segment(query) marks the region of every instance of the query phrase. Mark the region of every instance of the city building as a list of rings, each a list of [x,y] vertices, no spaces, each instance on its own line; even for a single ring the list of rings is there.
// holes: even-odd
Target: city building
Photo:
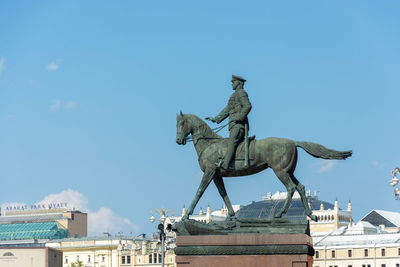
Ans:
[[[364,216],[361,220],[362,221],[368,222],[375,226],[380,228],[380,230],[388,232],[392,232],[395,233],[400,232],[400,214],[399,212],[395,212],[380,210],[373,210]]]
[[[5,212],[0,217],[0,247],[1,245],[1,241],[14,240],[32,240],[32,246],[40,244],[42,243],[34,240],[44,240],[57,239],[71,237],[87,236],[87,214],[76,210],[68,210],[65,203],[64,204],[42,205],[29,207],[25,206],[11,207],[7,207]]]
[[[50,247],[62,251],[63,255],[63,267],[70,267],[72,263],[80,262],[86,267],[117,267],[140,266],[151,266],[156,267],[161,266],[161,252],[160,243],[158,239],[141,237],[125,236],[112,236],[106,233],[104,236],[96,237],[69,238],[50,241],[46,243],[46,247]],[[165,267],[175,267],[175,256],[173,252],[174,240],[167,239],[165,258]]]
[[[321,232],[321,233],[333,231],[352,222],[352,210],[350,201],[346,210],[339,209],[339,205],[337,200],[332,204],[328,202],[319,200],[316,193],[312,196],[310,192],[307,192],[307,196],[308,204],[314,215],[318,216],[318,222],[310,221],[310,229],[311,233],[317,232]],[[242,218],[262,218],[273,219],[275,214],[283,207],[287,194],[287,192],[279,192],[279,191],[273,194],[268,192],[267,196],[263,197],[261,201],[255,202],[254,201],[249,205],[241,207],[237,214],[237,217]],[[310,220],[306,215],[300,196],[296,191],[292,198],[292,200],[287,213],[281,217],[291,220]]]
[[[224,221],[228,215],[228,210],[225,206],[220,209],[219,209],[212,211],[211,210],[210,206],[208,206],[206,212],[203,212],[202,208],[200,208],[199,213],[190,215],[190,219],[206,223],[208,223],[211,221]],[[185,206],[182,210],[182,211],[180,216],[168,216],[166,219],[165,225],[172,224],[181,220],[181,218],[186,214],[186,210]],[[237,212],[241,207],[240,205],[232,205],[235,212]]]
[[[0,247],[0,267],[28,267],[32,266],[55,267],[62,267],[62,252],[51,248],[43,247]]]
[[[374,226],[368,222],[361,221],[356,224],[350,225],[341,228],[326,235],[312,236],[315,251],[313,267],[400,267],[400,233],[396,233],[380,232],[379,228]]]

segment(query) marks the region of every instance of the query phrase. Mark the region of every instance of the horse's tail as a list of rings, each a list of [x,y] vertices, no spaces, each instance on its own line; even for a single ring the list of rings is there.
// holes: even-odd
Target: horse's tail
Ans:
[[[296,141],[295,143],[297,147],[301,147],[302,148],[308,153],[314,157],[318,158],[327,159],[346,159],[346,158],[351,156],[352,155],[352,151],[351,150],[345,151],[338,151],[330,149],[327,148],[319,144],[310,142],[300,142]]]

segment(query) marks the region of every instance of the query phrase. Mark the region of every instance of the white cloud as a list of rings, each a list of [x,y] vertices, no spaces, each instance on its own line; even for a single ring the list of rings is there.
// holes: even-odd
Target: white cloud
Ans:
[[[62,203],[68,203],[67,208],[70,209],[74,209],[79,210],[83,212],[88,212],[88,199],[79,192],[69,189],[68,189],[56,194],[51,194],[47,196],[42,200],[35,204],[41,204]]]
[[[46,70],[50,71],[54,71],[58,69],[59,67],[59,63],[55,62],[53,62],[49,63],[47,66],[46,64],[46,68],[45,66]]]
[[[136,232],[139,228],[134,224],[127,218],[118,217],[110,208],[102,207],[96,212],[91,212],[89,216],[89,222],[90,228],[89,232],[100,234],[99,233],[109,232],[112,233],[116,233],[120,231],[128,234],[131,232]]]
[[[53,112],[59,111],[61,108],[61,101],[59,100],[54,100],[52,104],[50,106],[50,110]]]
[[[0,73],[2,73],[2,71],[3,71],[5,67],[5,63],[6,59],[3,57],[1,57],[0,60]]]
[[[120,232],[128,233],[133,232],[137,232],[139,228],[128,219],[118,216],[111,208],[105,207],[100,207],[98,211],[93,211],[88,208],[89,200],[81,193],[72,189],[69,189],[61,191],[63,192],[48,195],[34,205],[44,204],[67,203],[67,208],[71,210],[73,209],[88,213],[88,231],[89,235],[100,235],[105,232],[115,233]],[[5,210],[5,207],[10,206],[27,206],[23,203],[4,203],[1,210]]]
[[[4,119],[7,120],[11,120],[17,117],[16,116],[15,114],[8,114],[4,116]]]
[[[318,165],[318,170],[315,172],[320,173],[324,173],[330,171],[336,164],[337,166],[337,161],[324,160],[320,160],[322,161],[319,161],[317,165]]]
[[[377,160],[373,160],[369,163],[374,167],[380,167],[381,165],[379,161]]]
[[[77,102],[75,101],[68,101],[64,106],[65,109],[72,109],[76,108],[77,104]]]
[[[77,102],[72,100],[68,101],[64,104],[63,104],[61,100],[54,100],[50,106],[50,111],[55,112],[60,111],[62,109],[68,110],[75,109],[77,106]]]

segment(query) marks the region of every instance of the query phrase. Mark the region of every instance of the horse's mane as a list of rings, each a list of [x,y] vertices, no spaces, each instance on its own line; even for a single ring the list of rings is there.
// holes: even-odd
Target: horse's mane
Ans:
[[[204,134],[204,137],[212,139],[221,139],[222,137],[217,134],[201,119],[197,116],[193,114],[184,114],[184,116],[190,119],[194,128],[198,128],[200,133]]]

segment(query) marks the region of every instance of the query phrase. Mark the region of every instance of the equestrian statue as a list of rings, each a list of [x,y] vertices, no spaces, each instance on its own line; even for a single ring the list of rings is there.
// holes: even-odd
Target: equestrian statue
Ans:
[[[210,183],[214,182],[228,210],[228,220],[234,218],[235,214],[225,188],[223,177],[237,177],[255,174],[270,167],[287,189],[287,195],[283,208],[273,217],[280,218],[287,212],[295,190],[299,193],[307,216],[316,221],[317,219],[309,207],[305,193],[305,188],[294,175],[297,162],[297,147],[302,148],[313,157],[325,159],[345,159],[352,155],[352,151],[338,151],[327,148],[317,143],[296,141],[274,137],[257,140],[248,137],[248,121],[247,116],[251,109],[251,105],[247,95],[243,88],[246,80],[241,77],[232,75],[232,88],[235,92],[231,96],[226,107],[215,117],[209,117],[205,119],[220,123],[229,116],[229,138],[223,138],[217,134],[201,119],[195,115],[180,113],[177,117],[177,131],[176,142],[181,145],[185,145],[190,135],[196,150],[200,167],[204,174],[198,189],[192,202],[182,220],[189,219],[201,197]]]

